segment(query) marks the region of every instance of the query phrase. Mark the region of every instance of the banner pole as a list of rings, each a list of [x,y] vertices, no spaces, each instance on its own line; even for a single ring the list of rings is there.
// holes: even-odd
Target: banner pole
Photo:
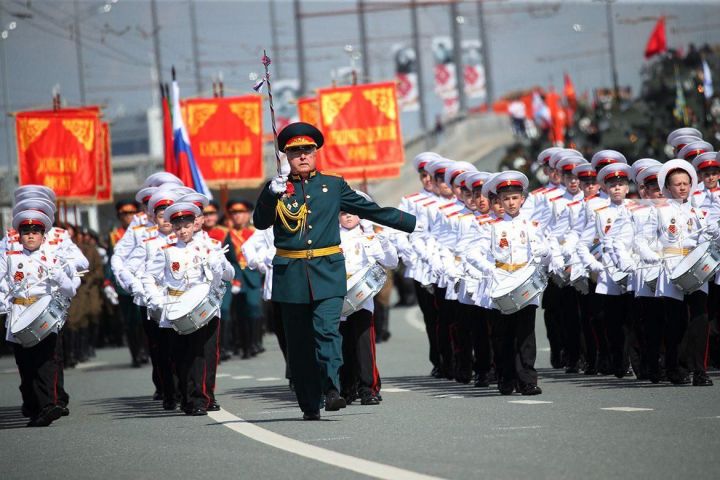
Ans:
[[[265,73],[265,81],[267,82],[269,102],[271,117],[271,124],[273,132],[274,148],[276,161],[277,172],[279,176],[281,172],[281,161],[279,155],[278,139],[273,102],[269,66],[271,63],[271,59],[266,55],[266,51],[264,49],[262,60],[262,64],[264,65]]]

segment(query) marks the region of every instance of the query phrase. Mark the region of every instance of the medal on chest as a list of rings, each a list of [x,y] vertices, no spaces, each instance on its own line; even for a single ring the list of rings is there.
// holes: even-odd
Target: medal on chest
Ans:
[[[676,221],[675,218],[671,218],[670,223],[670,224],[667,228],[668,232],[672,235],[676,235],[677,233]]]
[[[604,228],[604,233],[607,234],[611,227],[612,223],[612,219],[610,218],[608,218],[606,224]]]
[[[499,247],[502,248],[507,248],[509,247],[509,243],[507,237],[507,232],[505,231],[504,230],[501,234],[501,238],[499,242]]]

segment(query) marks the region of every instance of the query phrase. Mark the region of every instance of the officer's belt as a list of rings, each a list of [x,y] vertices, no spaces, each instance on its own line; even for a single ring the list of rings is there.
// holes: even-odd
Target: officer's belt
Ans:
[[[315,257],[320,257],[332,255],[338,253],[343,253],[339,245],[338,245],[317,249],[299,250],[292,250],[276,249],[276,255],[281,257],[293,259],[311,259]]]
[[[677,255],[681,255],[685,256],[688,255],[691,250],[687,248],[670,247],[667,247],[663,248],[663,254]]]
[[[176,297],[178,297],[184,294],[185,292],[185,291],[168,288],[167,291],[168,295]]]
[[[495,265],[496,267],[509,272],[514,272],[526,266],[528,262],[516,264],[512,264],[501,262],[496,261]]]
[[[34,296],[27,298],[23,298],[15,297],[12,299],[12,303],[16,305],[28,306],[32,305],[38,301],[39,297]]]

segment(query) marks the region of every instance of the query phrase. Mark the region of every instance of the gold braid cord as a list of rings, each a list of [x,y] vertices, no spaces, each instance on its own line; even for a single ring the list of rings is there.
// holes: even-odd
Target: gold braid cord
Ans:
[[[276,214],[280,219],[285,229],[291,233],[295,233],[301,230],[304,230],[306,221],[307,211],[307,205],[303,204],[297,212],[293,212],[284,204],[282,200],[278,200],[276,208]],[[291,222],[295,223],[294,228],[290,224]]]

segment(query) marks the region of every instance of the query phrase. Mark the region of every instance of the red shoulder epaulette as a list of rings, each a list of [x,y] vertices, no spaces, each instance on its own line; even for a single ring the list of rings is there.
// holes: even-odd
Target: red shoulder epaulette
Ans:
[[[556,196],[558,197],[554,197],[549,200],[549,201],[553,202],[561,198],[564,198],[561,196]]]
[[[419,195],[423,195],[419,192],[418,192],[404,196],[405,199],[410,199]]]
[[[171,243],[167,244],[161,247],[162,249],[166,249],[168,248],[176,245],[176,243]]]
[[[571,206],[579,204],[584,200],[578,200],[576,201],[571,202],[567,205],[570,206]]]
[[[48,244],[53,245],[57,245],[62,242],[59,240],[51,240],[47,242]]]
[[[715,187],[710,190],[711,192],[715,192],[720,191],[720,187]]]
[[[143,225],[138,225],[133,227],[133,230],[138,230],[146,227]]]
[[[160,237],[155,236],[157,237],[152,237],[144,239],[143,242],[148,242],[156,239]]]
[[[155,226],[147,227],[148,232],[149,231],[154,231],[158,229],[158,226],[157,225],[153,225]]]
[[[448,219],[449,218],[452,217],[456,215],[459,215],[460,211],[458,211],[460,210],[453,212],[449,214],[447,214]]]
[[[540,187],[529,193],[533,194],[537,194],[541,193],[547,189],[547,187]]]
[[[600,211],[604,209],[608,208],[608,205],[604,205],[606,206],[603,206],[594,210],[596,212]]]
[[[701,190],[697,190],[699,191],[696,191],[692,194],[695,195],[699,195],[705,192]]]
[[[421,205],[424,207],[426,207],[431,205],[437,202],[435,201],[437,200],[431,200],[428,202]]]
[[[5,252],[7,256],[8,255],[13,255],[22,254],[22,251],[13,251],[9,250]]]
[[[447,203],[439,207],[440,210],[445,209],[453,206],[457,204],[454,202],[449,202],[451,203]]]
[[[598,197],[599,194],[595,193],[597,194],[594,194],[588,197],[584,198],[585,201],[592,199],[596,197]]]
[[[492,220],[488,223],[497,223],[502,221],[504,219],[500,218],[498,218],[493,220]]]
[[[56,227],[55,226],[55,231],[57,232],[64,233],[66,230],[62,228]]]

